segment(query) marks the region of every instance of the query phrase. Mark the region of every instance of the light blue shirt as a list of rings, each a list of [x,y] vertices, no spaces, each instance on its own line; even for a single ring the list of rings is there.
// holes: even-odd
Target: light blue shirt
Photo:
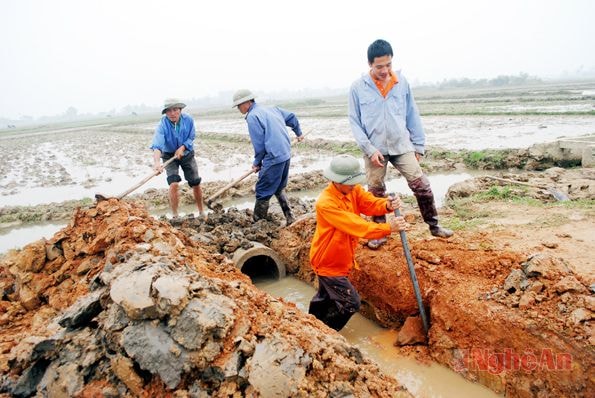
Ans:
[[[277,164],[289,160],[291,156],[291,145],[289,136],[287,132],[286,126],[290,127],[298,137],[303,135],[297,118],[294,114],[279,107],[266,107],[253,103],[250,107],[245,118],[247,122],[250,138],[255,152],[253,165],[264,167]]]
[[[352,132],[359,147],[369,157],[377,150],[384,155],[399,155],[414,151],[424,155],[425,147],[425,134],[422,126],[421,119],[407,80],[398,72],[394,72],[398,78],[398,82],[384,98],[368,73],[353,83],[350,90],[348,114]]]
[[[193,118],[185,113],[181,113],[179,121],[175,125],[164,115],[161,119],[156,129],[150,149],[157,149],[163,152],[173,153],[180,147],[184,145],[186,149],[185,154],[189,151],[193,151],[193,147],[195,136],[195,130]]]

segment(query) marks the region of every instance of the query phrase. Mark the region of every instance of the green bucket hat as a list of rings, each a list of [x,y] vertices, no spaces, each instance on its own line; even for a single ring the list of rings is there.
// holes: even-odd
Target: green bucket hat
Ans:
[[[347,185],[363,184],[366,180],[365,174],[362,170],[359,162],[354,156],[344,154],[346,155],[338,155],[332,159],[328,167],[324,170],[323,175],[328,179],[334,182]]]
[[[178,108],[182,109],[187,106],[178,99],[176,98],[168,98],[164,100],[164,104],[162,110],[162,114],[165,114],[166,111],[171,108]]]

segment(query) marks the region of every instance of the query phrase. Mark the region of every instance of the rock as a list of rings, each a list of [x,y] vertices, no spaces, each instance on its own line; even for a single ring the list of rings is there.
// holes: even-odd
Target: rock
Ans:
[[[151,267],[134,271],[121,276],[114,280],[111,285],[110,292],[111,299],[122,307],[125,311],[128,317],[135,320],[144,319],[150,319],[158,317],[157,307],[151,296],[151,288],[153,280],[157,277],[158,271],[157,267]]]
[[[140,324],[126,327],[122,333],[122,344],[127,354],[137,362],[141,368],[159,375],[168,388],[173,389],[178,385],[181,379],[181,374],[186,366],[190,366],[188,356],[183,347],[179,346],[162,327],[154,325],[147,321],[145,321]]]
[[[119,380],[123,382],[130,391],[136,396],[142,396],[143,392],[142,388],[144,383],[139,375],[134,371],[133,362],[129,358],[118,355],[115,357],[110,359],[110,363],[112,370]]]
[[[48,359],[36,362],[24,371],[12,388],[11,395],[18,397],[25,397],[32,396],[36,391],[38,385],[45,373],[46,369],[49,364]]]
[[[21,271],[37,273],[43,269],[46,261],[46,254],[45,239],[42,239],[25,246],[19,253],[15,260],[15,264]]]
[[[450,199],[461,198],[468,197],[479,191],[480,188],[475,179],[471,179],[456,183],[450,186],[445,196]]]
[[[533,281],[526,290],[526,291],[530,292],[539,293],[544,289],[544,285],[542,282],[538,281]]]
[[[416,252],[415,256],[419,259],[427,262],[431,264],[440,264],[441,260],[441,258],[437,255],[429,251],[424,250],[420,250]]]
[[[426,341],[426,337],[423,326],[423,323],[420,316],[416,316],[414,317],[408,317],[402,327],[399,331],[395,345],[402,346],[420,344],[424,344]]]
[[[221,295],[209,294],[205,297],[192,299],[181,313],[171,333],[175,341],[181,345],[191,350],[200,349],[208,339],[220,339],[224,337],[232,326],[235,318],[233,314],[236,305],[228,297]]]
[[[186,303],[188,295],[188,289],[190,282],[188,279],[180,275],[163,275],[153,282],[152,288],[156,293],[155,298],[159,311],[164,315],[175,315],[179,313],[178,307]]]
[[[559,282],[554,285],[554,289],[558,294],[562,294],[566,292],[581,293],[586,293],[586,289],[573,275],[568,275],[560,280]]]
[[[522,295],[519,301],[518,308],[524,310],[535,304],[536,300],[535,297],[535,293],[531,292],[526,292],[526,293]]]
[[[535,254],[529,257],[527,261],[521,265],[523,272],[529,277],[543,277],[547,279],[553,279],[557,277],[566,275],[570,272],[567,266],[562,260],[540,253],[539,254]]]
[[[80,298],[70,307],[66,311],[58,320],[60,326],[72,329],[81,327],[86,325],[97,315],[101,312],[102,308],[100,302],[100,298],[105,294],[106,288],[98,290]]]
[[[46,255],[47,261],[52,261],[57,258],[63,255],[63,251],[54,244],[47,244],[45,250],[46,248]]]
[[[541,243],[543,244],[542,245],[547,248],[554,249],[558,247],[559,246],[558,243],[549,241],[545,241]]]
[[[248,361],[246,366],[249,371],[248,381],[261,396],[284,398],[297,395],[299,386],[304,378],[306,369],[312,361],[309,355],[300,349],[291,348],[291,344],[276,332],[271,336],[266,337],[256,345],[254,354]]]
[[[595,297],[591,296],[584,296],[583,298],[584,306],[591,311],[595,312]]]
[[[29,311],[36,309],[40,304],[40,300],[37,294],[34,293],[29,287],[25,285],[21,285],[18,290],[19,301],[24,308]]]
[[[590,311],[584,308],[578,308],[573,311],[569,314],[569,319],[572,324],[577,325],[583,322],[589,321],[593,319],[593,312]]]
[[[519,269],[515,269],[511,271],[511,272],[504,282],[503,289],[509,293],[513,293],[519,291],[525,290],[528,284],[527,276]]]
[[[84,385],[84,381],[83,377],[79,371],[79,365],[76,363],[68,363],[61,366],[54,366],[50,368],[52,372],[51,376],[46,373],[41,383],[43,386],[42,390],[45,390],[48,397],[75,397]]]
[[[116,304],[109,304],[108,308],[104,317],[103,324],[105,329],[109,331],[116,331],[124,329],[128,325],[130,321],[122,307]]]

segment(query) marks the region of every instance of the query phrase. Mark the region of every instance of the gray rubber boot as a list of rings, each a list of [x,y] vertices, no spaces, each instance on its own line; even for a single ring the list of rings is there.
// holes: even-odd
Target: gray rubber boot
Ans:
[[[255,203],[253,217],[254,221],[257,221],[261,219],[267,219],[269,203],[269,199],[263,200],[259,200],[257,199]]]

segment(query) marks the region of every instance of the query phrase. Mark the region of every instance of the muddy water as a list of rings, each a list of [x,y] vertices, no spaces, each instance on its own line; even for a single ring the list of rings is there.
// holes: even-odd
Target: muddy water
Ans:
[[[393,344],[396,340],[397,335],[395,331],[384,329],[357,313],[340,332],[347,340],[356,345],[366,354],[376,362],[384,372],[393,376],[411,392],[414,396],[422,398],[489,398],[501,397],[484,386],[468,381],[456,373],[438,364],[424,365],[410,358],[400,356]],[[295,303],[300,310],[307,312],[309,301],[316,291],[311,286],[293,277],[287,277],[280,280],[263,279],[255,281],[255,285],[260,289],[276,297],[281,297],[290,302]]]
[[[595,119],[588,116],[556,115],[505,115],[483,116],[423,116],[423,121],[426,132],[426,146],[439,146],[450,149],[461,149],[478,150],[491,148],[495,149],[512,148],[525,148],[537,143],[551,141],[561,137],[575,137],[592,133],[595,128]],[[312,131],[309,137],[340,141],[354,141],[347,117],[322,117],[301,117],[300,121],[304,131]],[[245,133],[245,121],[239,117],[236,121],[226,118],[210,118],[200,120],[198,124],[201,131],[228,133],[230,132]]]
[[[0,229],[0,254],[10,249],[19,248],[43,237],[49,238],[67,223],[42,223],[40,224],[31,224],[21,227]],[[442,206],[448,188],[453,184],[471,178],[471,174],[465,173],[455,174],[434,174],[428,176],[436,199],[437,207]],[[387,180],[387,191],[411,195],[406,183],[403,178]],[[223,203],[227,208],[234,207],[241,209],[253,208],[254,202],[254,197],[245,197],[227,201]],[[312,201],[317,198],[322,188],[289,193],[290,196]],[[62,188],[38,188],[44,191],[42,195],[39,191],[37,195],[42,203],[46,203],[48,197],[52,197],[52,193],[55,189],[58,196],[62,196],[65,192],[59,192]],[[182,205],[179,210],[181,216],[197,212],[196,205]],[[157,217],[164,215],[170,217],[172,216],[168,209],[154,210],[151,214]],[[165,183],[160,180],[158,188],[163,188]],[[272,199],[272,204],[276,203],[276,199]],[[5,198],[0,198],[1,204]],[[316,164],[311,167],[320,166]],[[158,177],[152,180],[160,179]]]
[[[18,249],[32,242],[42,238],[42,237],[49,238],[66,225],[66,223],[43,223],[39,224],[29,225],[22,227],[0,229],[0,254],[12,249]]]

